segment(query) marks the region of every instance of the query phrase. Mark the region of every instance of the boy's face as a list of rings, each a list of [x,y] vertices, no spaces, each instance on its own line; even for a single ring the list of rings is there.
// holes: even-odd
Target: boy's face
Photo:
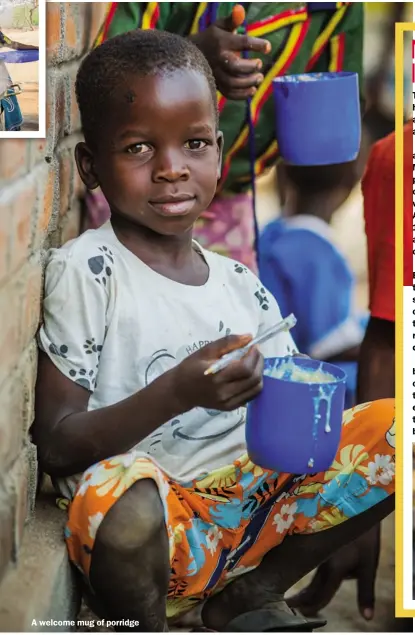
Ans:
[[[129,78],[128,89],[119,89],[112,108],[108,109],[107,124],[100,134],[96,150],[90,151],[85,144],[79,144],[76,151],[78,168],[85,184],[91,189],[100,186],[110,205],[112,212],[163,235],[177,235],[188,231],[203,211],[207,209],[215,193],[220,171],[222,136],[216,130],[214,108],[208,82],[203,75],[195,71],[183,70],[171,74]]]

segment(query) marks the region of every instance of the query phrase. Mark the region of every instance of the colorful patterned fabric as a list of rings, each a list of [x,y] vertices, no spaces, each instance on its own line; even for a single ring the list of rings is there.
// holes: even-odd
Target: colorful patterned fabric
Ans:
[[[395,453],[394,400],[383,400],[358,406],[344,413],[341,443],[333,464],[325,473],[297,476],[267,471],[253,464],[246,454],[234,463],[187,483],[172,482],[150,458],[135,458],[132,452],[100,462],[86,471],[70,506],[69,517],[65,533],[71,561],[88,577],[95,538],[101,522],[114,504],[137,480],[151,478],[157,486],[163,504],[169,541],[171,572],[166,617],[172,617],[186,611],[222,587],[231,580],[257,567],[266,553],[281,543],[287,535],[298,533],[308,534],[326,530],[367,510],[394,492]]]
[[[274,110],[272,95],[272,81],[275,76],[313,71],[336,71],[345,70],[358,72],[362,82],[363,22],[363,3],[330,3],[330,10],[309,11],[307,3],[295,2],[265,3],[253,2],[245,3],[249,35],[266,38],[272,44],[272,53],[262,57],[265,78],[252,100],[252,115],[255,126],[256,154],[255,173],[262,174],[266,168],[275,163],[278,149],[275,139]],[[98,44],[110,37],[138,28],[154,28],[170,31],[184,36],[193,35],[209,24],[209,3],[172,2],[150,3],[134,3],[123,2],[111,4],[96,42]],[[233,192],[243,191],[250,188],[250,171],[248,133],[246,118],[246,103],[242,101],[229,101],[219,94],[220,126],[225,138],[224,159],[221,188]],[[218,18],[228,16],[236,2],[218,3]]]

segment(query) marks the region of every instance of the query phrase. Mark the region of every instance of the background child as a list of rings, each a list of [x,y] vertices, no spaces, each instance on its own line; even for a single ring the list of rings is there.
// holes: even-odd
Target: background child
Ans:
[[[335,212],[345,201],[359,179],[362,161],[336,165],[304,167],[288,165],[281,161],[278,167],[278,188],[282,200],[283,216],[267,224],[260,239],[260,276],[265,285],[277,299],[283,314],[294,313],[298,320],[292,334],[301,351],[315,358],[332,361],[344,369],[348,378],[347,407],[354,405],[357,375],[357,361],[360,345],[364,335],[367,318],[355,310],[355,278],[345,258],[339,250],[330,229],[330,223]]]
[[[325,473],[294,477],[254,466],[247,455],[245,440],[246,404],[262,390],[263,356],[288,356],[297,350],[290,334],[283,334],[216,375],[204,375],[210,364],[282,318],[278,305],[254,275],[237,262],[206,251],[192,241],[192,227],[213,198],[220,173],[222,136],[217,127],[216,87],[207,60],[189,41],[165,32],[139,30],[109,40],[86,57],[78,73],[76,89],[86,141],[76,147],[76,160],[82,179],[90,190],[100,186],[111,207],[112,220],[49,254],[45,284],[44,321],[41,331],[34,434],[42,465],[61,493],[72,498],[66,535],[70,559],[83,572],[102,614],[120,622],[120,630],[167,631],[166,617],[178,615],[205,601],[202,620],[210,629],[225,630],[269,630],[304,627],[305,619],[291,612],[283,601],[284,592],[334,551],[371,527],[393,509],[394,452],[388,432],[393,426],[393,400],[377,402],[345,413],[342,443],[332,468]]]

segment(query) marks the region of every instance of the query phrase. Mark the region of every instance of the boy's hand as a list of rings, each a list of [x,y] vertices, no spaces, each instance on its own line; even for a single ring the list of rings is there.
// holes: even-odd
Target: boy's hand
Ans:
[[[253,347],[241,360],[233,362],[226,368],[216,374],[208,375],[204,374],[211,364],[225,354],[248,344],[252,337],[248,335],[244,336],[230,335],[209,344],[187,358],[174,369],[175,377],[175,393],[181,412],[186,412],[195,407],[201,407],[224,411],[232,411],[253,399],[262,390],[263,378],[263,357],[257,348]]]
[[[218,20],[204,31],[190,38],[204,54],[212,69],[219,90],[227,99],[243,100],[253,95],[264,78],[260,71],[263,63],[258,59],[245,59],[240,56],[242,51],[252,51],[265,54],[270,52],[271,46],[268,41],[235,33],[236,29],[245,21],[245,9],[240,5],[236,5],[233,9],[230,17]]]

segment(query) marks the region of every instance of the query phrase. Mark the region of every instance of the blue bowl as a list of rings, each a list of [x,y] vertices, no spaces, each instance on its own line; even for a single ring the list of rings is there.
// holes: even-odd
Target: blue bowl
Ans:
[[[346,375],[342,370],[332,364],[304,358],[271,358],[265,360],[263,389],[259,396],[248,405],[246,429],[247,452],[253,463],[269,470],[293,474],[309,474],[325,471],[330,467],[334,459],[340,443],[346,384]],[[271,372],[278,369],[289,359],[297,366],[309,370],[321,370],[335,376],[335,381],[328,383],[305,383],[272,377]]]
[[[39,49],[31,49],[29,50],[21,50],[11,51],[0,53],[0,61],[7,63],[21,63],[34,62],[39,60]]]
[[[358,74],[350,72],[329,72],[282,76],[273,80],[273,87],[276,122],[276,137],[282,158],[290,164],[302,166],[327,165],[351,162],[356,159],[360,148],[361,136],[361,121]]]

